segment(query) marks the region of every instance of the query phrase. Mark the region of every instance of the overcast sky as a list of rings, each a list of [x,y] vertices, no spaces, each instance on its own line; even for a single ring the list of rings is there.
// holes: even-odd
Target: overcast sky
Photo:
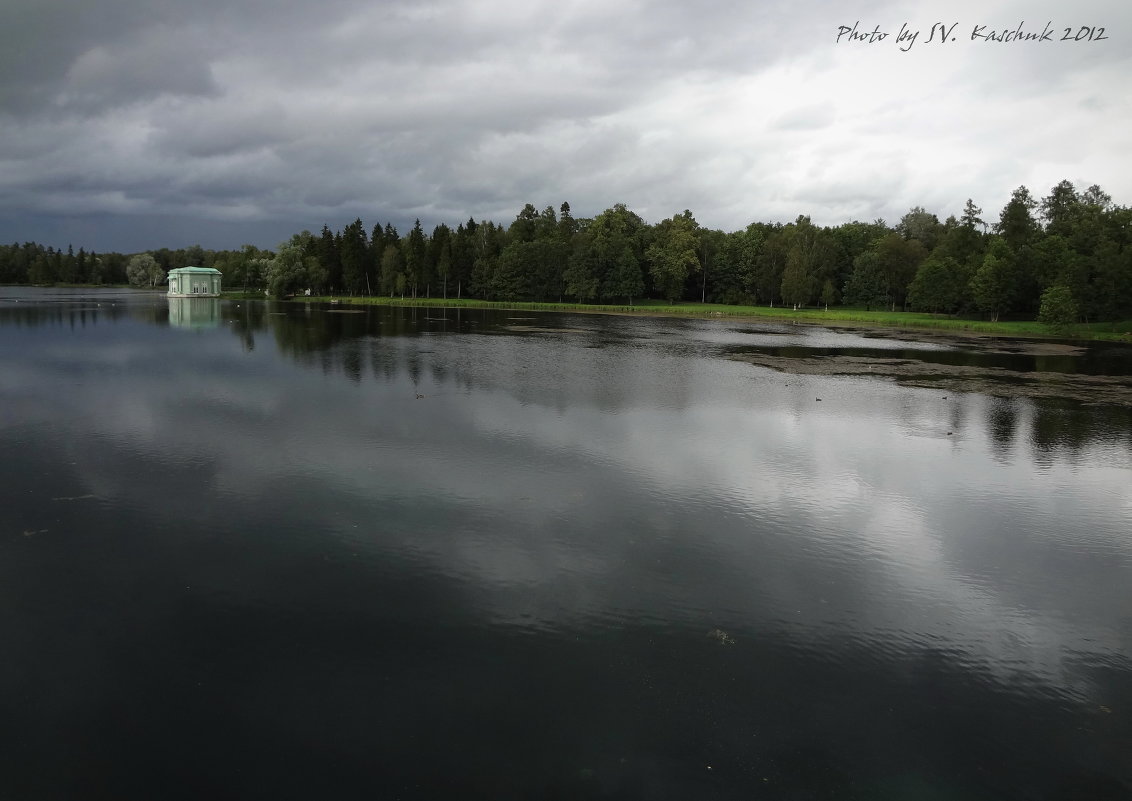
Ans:
[[[527,201],[539,208],[568,201],[576,216],[591,216],[620,201],[652,223],[690,208],[702,225],[731,231],[754,221],[789,221],[804,213],[823,226],[884,217],[891,225],[914,204],[940,215],[958,214],[969,196],[994,220],[1014,188],[1024,184],[1039,198],[1064,177],[1082,189],[1097,182],[1121,205],[1132,204],[1132,5],[1092,0],[1073,2],[757,2],[753,0],[502,0],[395,2],[360,0],[0,0],[0,239],[129,252],[199,243],[209,248],[274,245],[300,229],[340,228],[354,219],[405,226],[486,218],[508,224]],[[1016,29],[1040,34],[1050,21],[1051,41],[998,43],[971,34]],[[890,33],[882,42],[838,41],[839,25]],[[1104,41],[1060,41],[1068,26],[1075,37],[1083,26],[1105,26]],[[947,24],[955,41],[926,41],[936,22]],[[903,24],[920,34],[912,44],[895,42]]]

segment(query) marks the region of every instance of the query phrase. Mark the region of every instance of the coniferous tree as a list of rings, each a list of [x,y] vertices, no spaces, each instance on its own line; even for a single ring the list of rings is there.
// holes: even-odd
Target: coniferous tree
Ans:
[[[447,225],[441,224],[436,226],[428,240],[428,259],[431,265],[442,293],[443,298],[447,299],[448,283],[453,274],[452,261],[452,231]]]
[[[1033,213],[1038,205],[1025,186],[1021,186],[1013,192],[1010,200],[1001,212],[999,222],[996,226],[996,232],[1015,255],[1019,254],[1023,248],[1031,245],[1041,229]]]
[[[455,283],[457,298],[461,298],[464,290],[470,280],[475,260],[475,222],[470,217],[467,226],[463,224],[458,225],[452,241],[452,279]]]
[[[406,239],[403,251],[404,257],[406,279],[413,298],[417,298],[418,291],[423,291],[429,282],[429,278],[426,261],[427,246],[420,221],[418,218]]]
[[[399,292],[403,295],[405,283],[404,265],[400,247],[398,243],[386,236],[386,244],[382,259],[380,279],[381,290],[383,294],[388,293],[391,298]]]
[[[351,295],[369,294],[372,290],[367,269],[369,258],[369,247],[364,226],[359,217],[354,222],[345,227],[336,241],[342,274],[343,289]]]
[[[1081,210],[1081,200],[1072,183],[1067,180],[1062,180],[1050,190],[1050,194],[1041,201],[1040,209],[1042,218],[1045,222],[1045,230],[1048,235],[1071,236]]]
[[[381,264],[385,246],[384,228],[380,223],[376,223],[372,230],[369,241],[369,249],[367,257],[367,274],[373,278],[371,288],[380,294],[380,286]]]
[[[512,241],[525,242],[532,241],[536,236],[536,230],[539,214],[535,207],[528,202],[518,214],[508,230],[509,237]]]
[[[334,234],[327,225],[324,225],[321,232],[318,249],[318,259],[327,272],[327,283],[329,291],[333,293],[339,291],[344,287],[342,267],[339,254],[338,244]]]

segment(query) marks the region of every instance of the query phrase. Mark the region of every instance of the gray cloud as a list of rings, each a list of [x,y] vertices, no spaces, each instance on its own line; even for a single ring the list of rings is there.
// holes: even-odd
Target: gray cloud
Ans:
[[[834,41],[838,24],[929,27],[942,10],[877,3],[846,12],[835,4],[650,3],[390,2],[149,2],[114,0],[98,4],[16,1],[7,12],[17,31],[0,53],[0,240],[27,239],[91,230],[78,222],[96,216],[199,219],[205,246],[233,247],[246,237],[206,239],[219,223],[259,233],[281,222],[339,226],[356,217],[406,226],[419,216],[426,225],[486,217],[508,222],[526,201],[542,206],[567,200],[582,217],[623,201],[652,221],[690,207],[704,224],[733,230],[755,219],[790,219],[806,213],[823,225],[879,216],[894,220],[914,204],[944,215],[958,212],[967,196],[996,211],[1020,183],[1040,194],[1062,178],[1103,185],[1121,203],[1132,193],[1132,176],[1115,133],[1125,127],[1127,111],[1113,93],[1128,66],[1126,52],[1111,42],[1006,46],[962,40],[940,51],[922,42],[905,54],[892,45],[838,45]],[[1066,12],[1009,5],[992,11],[968,2],[946,13],[965,32],[977,22],[1005,26]],[[1084,5],[1079,19],[1102,20],[1115,31],[1130,12]],[[144,245],[109,233],[128,226],[103,226],[108,237],[75,244],[132,251]]]
[[[780,116],[774,127],[783,130],[819,130],[832,124],[835,118],[833,112],[827,105],[818,104],[792,110]]]

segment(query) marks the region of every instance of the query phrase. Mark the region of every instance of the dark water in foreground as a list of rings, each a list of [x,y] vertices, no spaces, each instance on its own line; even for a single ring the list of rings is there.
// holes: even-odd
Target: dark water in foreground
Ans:
[[[785,375],[725,358],[738,347],[919,348],[815,328],[764,334],[750,324],[503,312],[286,306],[196,300],[172,309],[164,297],[129,293],[0,291],[0,799],[180,798],[1132,799],[1132,408],[1043,403],[902,387],[880,380]]]

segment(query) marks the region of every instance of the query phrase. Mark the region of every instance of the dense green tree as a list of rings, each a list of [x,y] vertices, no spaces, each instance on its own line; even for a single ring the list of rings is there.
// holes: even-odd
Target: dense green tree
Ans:
[[[940,224],[938,217],[919,206],[915,206],[901,218],[900,222],[895,227],[895,231],[908,240],[914,239],[920,241],[927,250],[934,249],[945,232],[944,226]]]
[[[369,274],[367,269],[370,261],[370,251],[365,228],[360,218],[356,218],[354,222],[346,226],[336,240],[339,261],[341,266],[342,286],[345,291],[352,295],[370,294],[372,288]]]
[[[629,305],[633,305],[633,298],[642,295],[644,291],[644,282],[639,258],[630,245],[626,243],[614,260],[612,268],[608,274],[607,292],[612,297],[625,297]]]
[[[836,303],[837,299],[837,292],[832,279],[826,279],[823,285],[820,298],[821,303],[824,305],[826,311],[828,311],[829,306]]]
[[[868,310],[885,306],[890,303],[887,278],[874,248],[859,254],[854,261],[854,268],[843,290],[843,298],[846,304],[863,306]]]
[[[796,307],[808,304],[814,293],[815,289],[814,279],[807,270],[805,262],[799,257],[797,248],[792,248],[787,258],[787,262],[783,274],[781,292],[784,303],[792,304]]]
[[[757,302],[756,285],[757,258],[763,242],[763,232],[759,226],[752,224],[743,230],[729,233],[723,236],[718,257],[712,270],[708,298],[713,302],[736,304]]]
[[[1036,244],[1030,255],[1031,272],[1041,290],[1058,283],[1071,287],[1076,281],[1076,273],[1075,264],[1078,260],[1070,248],[1066,239],[1061,234],[1053,234],[1044,237]]]
[[[781,289],[784,302],[797,305],[808,305],[826,281],[835,277],[840,245],[829,231],[813,225],[809,217],[804,215],[783,229],[789,243],[783,272]]]
[[[977,267],[981,263],[985,248],[985,235],[976,226],[981,225],[977,219],[969,223],[963,221],[966,217],[961,219],[959,224],[946,232],[931,254],[936,256],[954,258],[968,274],[972,274]]]
[[[317,253],[318,259],[328,274],[327,283],[330,293],[340,291],[344,288],[342,267],[339,251],[339,244],[334,234],[327,225],[324,225],[321,232]]]
[[[311,284],[312,273],[317,274],[323,269],[316,257],[306,255],[311,249],[312,233],[304,230],[278,246],[274,258],[265,261],[262,266],[265,282],[272,297],[281,298],[300,293]]]
[[[663,221],[657,227],[657,239],[650,246],[646,255],[656,289],[671,303],[681,299],[687,278],[700,268],[697,252],[697,226],[689,211]]]
[[[184,253],[180,260],[183,262],[183,266],[191,266],[206,267],[211,266],[208,256],[204,248],[199,244],[194,244],[184,249]]]
[[[547,205],[539,215],[535,222],[535,239],[551,239],[556,237],[558,233],[558,221],[556,213],[552,206]]]
[[[907,240],[894,233],[881,238],[875,243],[873,249],[876,254],[879,266],[885,278],[886,291],[891,309],[895,311],[897,306],[903,306],[906,301],[908,287],[913,279],[919,266],[927,256],[927,252],[922,243],[914,239]]]
[[[519,240],[508,244],[492,264],[493,268],[488,281],[488,295],[492,300],[513,301],[523,298],[526,294],[526,278],[532,265],[537,259],[538,242],[530,240],[525,241]]]
[[[972,199],[968,197],[960,221],[961,225],[974,230],[978,230],[982,229],[985,234],[986,223],[980,216],[982,213],[982,209],[974,204]]]
[[[1011,310],[1017,296],[1019,283],[1016,257],[1004,238],[995,236],[992,240],[982,263],[971,280],[971,292],[976,305],[979,310],[989,315],[992,322],[997,322],[1001,313]]]
[[[154,287],[164,279],[164,272],[151,253],[145,253],[132,256],[127,265],[127,277],[131,285],[137,287],[149,286]]]
[[[384,232],[384,228],[380,223],[376,223],[373,227],[369,239],[369,265],[366,270],[374,277],[375,282],[379,280],[381,259],[383,254],[385,245]]]
[[[433,271],[442,293],[443,299],[448,297],[448,282],[453,273],[452,248],[452,231],[446,224],[440,224],[434,228],[432,233],[428,240],[428,260],[433,267]]]
[[[75,260],[76,281],[81,284],[96,284],[96,281],[91,281],[91,253],[87,253],[84,248],[78,248],[78,255]]]
[[[430,289],[431,279],[428,268],[427,259],[427,245],[419,217],[406,238],[403,251],[408,289],[414,298],[418,296],[418,291],[427,293]]]
[[[565,292],[574,297],[581,303],[593,302],[597,297],[602,281],[598,251],[591,245],[588,230],[579,234],[577,246],[569,259],[567,268],[564,274]]]
[[[999,222],[996,226],[996,231],[1015,256],[1020,255],[1023,249],[1033,244],[1041,229],[1033,213],[1038,205],[1025,186],[1021,186],[1012,193],[1011,198],[1001,212]]]
[[[755,291],[758,298],[773,307],[777,298],[781,298],[780,290],[791,242],[792,231],[788,231],[781,226],[777,226],[770,229],[756,259]]]
[[[560,206],[558,227],[559,231],[559,237],[566,245],[568,251],[572,249],[574,235],[577,231],[577,223],[572,216],[570,204],[564,201]]]
[[[604,211],[588,223],[581,239],[582,245],[592,251],[600,296],[604,299],[630,298],[644,293],[643,269],[644,247],[643,234],[646,226],[643,220],[623,204],[618,203]],[[686,219],[682,224],[686,227],[690,225]]]
[[[724,300],[729,299],[729,290],[734,293],[734,299],[729,301],[734,303],[751,302],[759,302],[759,260],[768,236],[772,228],[764,224],[751,223],[737,235],[737,239],[733,240],[733,247],[729,252],[734,269],[735,281],[724,288]]]
[[[80,247],[74,265],[74,280],[80,283],[90,283],[89,276],[89,269],[88,258],[84,248]]]
[[[701,302],[707,302],[709,290],[714,294],[716,279],[727,272],[728,266],[723,263],[724,250],[727,240],[727,235],[721,230],[708,229],[700,227],[698,234],[699,245],[698,254],[700,262],[700,282],[698,298]]]
[[[1113,208],[1112,197],[1107,193],[1103,191],[1099,185],[1094,184],[1087,188],[1081,195],[1081,201],[1083,205],[1095,207],[1103,212],[1109,211]]]
[[[404,262],[399,243],[394,238],[386,237],[387,243],[382,257],[380,279],[380,288],[382,293],[392,297],[399,292],[403,298],[404,288],[406,283],[404,267]]]
[[[534,245],[523,249],[526,281],[524,287],[524,295],[528,298],[541,301],[561,298],[564,288],[564,276],[570,252],[570,242],[563,239],[559,221],[553,207],[547,206],[534,221],[534,239],[524,243]]]
[[[254,246],[246,243],[239,250],[222,252],[214,259],[212,266],[221,271],[223,275],[223,285],[229,292],[238,286],[245,290],[250,286],[258,285],[258,280],[252,282],[250,270],[252,260],[259,258],[259,250]]]
[[[892,231],[882,218],[870,223],[854,221],[835,227],[830,232],[839,245],[838,256],[835,273],[832,277],[835,287],[844,287],[852,272],[855,259],[862,253],[871,248],[876,241]]]
[[[496,260],[490,282],[490,295],[501,300],[515,300],[524,299],[545,300],[559,297],[562,292],[564,266],[567,258],[566,245],[561,239],[556,215],[550,206],[540,214],[531,218],[528,211],[532,208],[529,203],[515,224],[523,227],[524,233],[522,237],[515,236],[515,225],[508,233],[508,242]]]
[[[103,260],[99,267],[104,268],[104,282],[114,284],[121,284],[127,282],[127,260],[124,254],[118,253],[109,253],[103,255]]]
[[[73,246],[68,245],[67,253],[61,257],[59,272],[57,276],[57,280],[63,283],[74,283],[77,279],[77,264],[75,255],[73,250]]]
[[[938,257],[934,252],[919,265],[915,276],[909,288],[908,301],[913,310],[937,313],[953,313],[958,310],[963,300],[966,285],[969,279],[965,270],[954,257],[943,255]]]
[[[1076,222],[1081,210],[1081,199],[1072,183],[1067,180],[1063,180],[1052,188],[1049,195],[1042,200],[1040,205],[1041,215],[1045,222],[1045,229],[1047,234],[1065,236],[1071,235]]]
[[[502,226],[497,226],[493,221],[482,221],[476,225],[473,246],[475,257],[469,284],[472,294],[484,299],[491,299],[497,262],[505,243],[506,233]]]
[[[1078,320],[1078,306],[1070,289],[1063,285],[1054,285],[1049,287],[1042,293],[1038,320],[1054,333],[1061,334],[1067,333]]]
[[[452,273],[451,280],[455,283],[457,299],[462,297],[463,290],[470,280],[475,259],[476,222],[470,218],[467,223],[458,225],[453,237],[451,249],[452,255]]]
[[[574,244],[570,252],[558,251],[559,264],[565,264],[562,276],[562,290],[580,300],[608,300],[629,298],[643,294],[644,285],[642,261],[644,246],[643,236],[646,226],[639,216],[628,210],[624,204],[617,204],[590,220],[574,221],[570,238]],[[562,229],[560,225],[558,242],[563,242]]]
[[[55,282],[57,274],[53,266],[53,260],[47,251],[33,253],[28,268],[28,281],[34,285],[49,285]],[[147,272],[139,277],[144,281],[137,286],[144,286],[148,276]]]
[[[511,240],[517,242],[526,242],[533,241],[536,237],[536,231],[539,214],[536,208],[528,202],[517,215],[515,220],[508,229],[508,233]]]

